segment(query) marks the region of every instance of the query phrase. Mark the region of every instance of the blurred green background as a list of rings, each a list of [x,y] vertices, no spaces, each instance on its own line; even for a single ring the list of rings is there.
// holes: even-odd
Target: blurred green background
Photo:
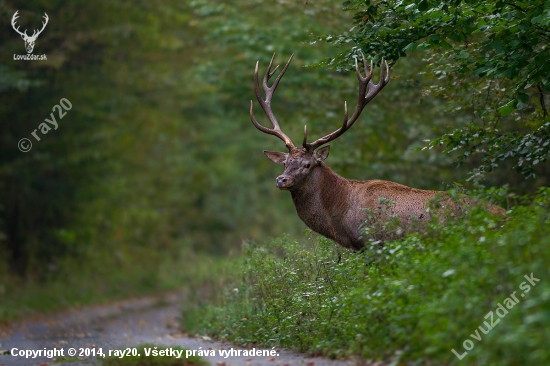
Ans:
[[[275,178],[282,170],[264,157],[262,149],[284,151],[284,143],[253,128],[248,116],[249,101],[254,98],[252,82],[255,62],[259,59],[261,74],[275,51],[277,63],[284,63],[293,52],[294,59],[274,98],[273,108],[286,134],[299,143],[305,123],[311,140],[336,130],[341,122],[344,99],[354,108],[357,81],[353,73],[320,67],[306,67],[333,56],[347,46],[318,41],[319,36],[344,33],[353,26],[353,13],[342,11],[341,1],[218,1],[124,0],[68,1],[50,0],[0,1],[0,267],[0,319],[14,315],[17,300],[30,310],[159,290],[181,286],[186,279],[199,274],[199,263],[210,263],[239,250],[243,240],[260,240],[285,233],[295,235],[306,229],[297,216],[288,193],[275,188]],[[424,189],[446,189],[451,183],[464,181],[476,160],[451,168],[452,158],[435,149],[419,151],[425,141],[468,122],[468,115],[446,113],[445,100],[423,92],[426,85],[437,83],[436,76],[425,74],[426,61],[415,55],[400,60],[393,69],[391,82],[366,109],[354,128],[333,143],[328,165],[339,174],[353,179],[386,179]],[[47,61],[14,61],[13,54],[25,54],[24,43],[9,24],[15,11],[19,9],[21,30],[39,28],[44,12],[50,17],[48,25],[36,41],[34,54],[47,54]],[[509,186],[512,191],[526,193],[547,182],[545,173],[529,181],[513,171],[505,170],[486,176],[486,186]],[[36,141],[30,134],[54,112],[59,126]],[[52,109],[64,97],[73,105],[61,120]],[[31,151],[24,153],[18,149],[18,140],[28,138],[34,143]],[[78,284],[72,295],[53,290],[69,283]],[[256,103],[256,117],[267,123]]]

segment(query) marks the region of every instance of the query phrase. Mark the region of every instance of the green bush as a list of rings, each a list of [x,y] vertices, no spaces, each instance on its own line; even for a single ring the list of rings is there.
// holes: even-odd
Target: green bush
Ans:
[[[325,238],[308,238],[305,246],[285,236],[265,244],[246,245],[247,258],[243,266],[244,276],[235,286],[224,285],[225,295],[214,304],[194,310],[194,314],[184,314],[184,326],[189,331],[226,339],[242,344],[278,345],[314,354],[334,357],[357,356],[368,359],[398,360],[415,364],[440,364],[542,365],[550,362],[550,342],[545,331],[550,328],[550,246],[550,189],[542,189],[530,205],[519,205],[511,209],[505,219],[490,214],[481,207],[474,208],[461,217],[442,225],[435,219],[422,231],[380,246],[375,240],[359,253],[343,250]],[[495,311],[513,294],[519,300],[501,319]],[[527,293],[525,274],[540,279]],[[494,328],[484,334],[491,322],[492,310]],[[470,350],[466,355],[462,344],[465,340]],[[453,353],[452,349],[464,358],[460,361]],[[201,319],[191,324],[188,318]]]

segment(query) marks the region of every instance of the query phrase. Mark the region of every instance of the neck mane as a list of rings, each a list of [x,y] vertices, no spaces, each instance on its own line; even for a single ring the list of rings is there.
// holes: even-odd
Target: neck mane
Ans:
[[[326,232],[325,226],[338,218],[342,219],[349,206],[348,199],[348,195],[346,189],[349,184],[348,180],[334,173],[326,164],[322,163],[314,169],[299,187],[290,190],[295,207],[299,216],[305,224],[315,231],[331,238],[331,234]]]

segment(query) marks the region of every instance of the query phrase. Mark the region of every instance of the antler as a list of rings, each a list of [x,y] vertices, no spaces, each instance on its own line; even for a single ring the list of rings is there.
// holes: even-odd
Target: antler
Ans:
[[[19,27],[18,25],[16,29],[16,20],[19,16],[18,13],[18,9],[13,16],[11,22],[11,24],[13,28],[16,32],[22,36],[28,37],[27,33],[26,35],[26,29],[25,32],[23,33],[19,31]]]
[[[382,58],[380,76],[380,80],[378,84],[372,83],[373,64],[371,59],[370,71],[368,70],[366,60],[364,54],[361,52],[365,77],[363,77],[359,69],[357,58],[355,60],[356,74],[359,82],[359,90],[357,106],[351,117],[348,119],[347,103],[345,101],[344,110],[345,110],[343,124],[339,129],[311,143],[307,143],[307,130],[304,126],[304,132],[303,147],[309,150],[314,150],[320,146],[333,140],[340,136],[352,126],[359,116],[364,108],[383,88],[388,83],[390,78],[388,63]],[[384,76],[384,64],[386,71]]]
[[[39,31],[34,31],[32,36],[29,38],[35,38],[39,36],[45,28],[48,23],[49,18],[45,12],[45,14],[43,18],[45,18],[45,22],[42,22],[42,29]]]
[[[37,38],[40,34],[45,28],[48,23],[49,18],[45,12],[44,19],[45,17],[45,22],[42,22],[42,29],[39,31],[34,30],[32,36],[29,37],[26,32],[27,31],[26,29],[24,33],[19,31],[19,27],[18,25],[16,29],[16,20],[19,16],[17,11],[16,11],[12,18],[12,19],[11,23],[14,30],[22,36],[29,39]]]
[[[275,55],[274,53],[264,76],[262,85],[265,93],[265,100],[262,98],[259,85],[258,74],[259,60],[256,64],[254,78],[254,88],[257,99],[272,125],[273,129],[266,128],[258,123],[253,114],[253,103],[251,100],[250,109],[250,117],[252,122],[256,128],[265,133],[276,136],[285,142],[285,144],[289,150],[295,147],[290,138],[283,133],[275,117],[271,108],[271,100],[280,80],[286,71],[294,55],[291,56],[271,87],[268,87],[268,81],[275,73],[279,66],[278,64],[272,72],[271,69]]]

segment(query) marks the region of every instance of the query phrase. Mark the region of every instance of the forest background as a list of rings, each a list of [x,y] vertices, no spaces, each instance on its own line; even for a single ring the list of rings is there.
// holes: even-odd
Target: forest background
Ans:
[[[312,140],[338,128],[345,99],[353,109],[357,81],[351,70],[360,48],[377,63],[385,56],[392,66],[391,82],[367,108],[353,128],[333,144],[328,164],[339,174],[352,179],[387,179],[418,188],[444,190],[457,183],[466,186],[504,187],[512,194],[532,193],[540,186],[548,185],[548,77],[549,1],[490,2],[486,1],[284,1],[121,1],[0,0],[0,222],[0,320],[30,312],[178,287],[229,255],[238,252],[243,241],[259,241],[285,233],[299,237],[306,227],[297,217],[288,193],[277,190],[274,183],[281,170],[266,159],[261,150],[284,151],[282,141],[255,130],[248,117],[255,61],[264,71],[274,51],[279,64],[294,52],[294,60],[278,90],[273,108],[286,133],[298,142],[305,124]],[[47,54],[47,61],[14,61],[14,54],[26,54],[22,38],[12,29],[11,19],[18,9],[20,29],[38,29],[46,12],[50,21],[37,39],[34,54]],[[65,97],[73,107],[38,141],[31,135]],[[17,146],[22,137],[32,140],[32,151],[22,152]]]

